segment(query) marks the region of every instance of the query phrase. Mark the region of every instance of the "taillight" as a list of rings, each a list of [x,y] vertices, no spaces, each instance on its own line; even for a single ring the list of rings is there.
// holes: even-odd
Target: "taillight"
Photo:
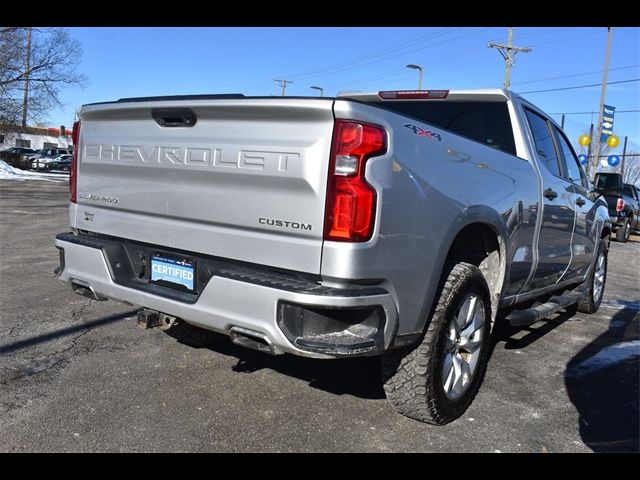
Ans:
[[[617,201],[616,207],[616,211],[619,212],[623,211],[625,204],[624,200],[621,198],[620,197]]]
[[[334,127],[326,201],[324,239],[329,240],[351,242],[367,241],[372,235],[375,217],[376,191],[365,181],[365,163],[370,157],[385,153],[387,148],[386,131],[380,126],[346,120],[337,120]]]
[[[74,122],[72,136],[73,150],[69,181],[70,193],[70,201],[73,203],[77,203],[77,175],[79,147],[80,120]]]

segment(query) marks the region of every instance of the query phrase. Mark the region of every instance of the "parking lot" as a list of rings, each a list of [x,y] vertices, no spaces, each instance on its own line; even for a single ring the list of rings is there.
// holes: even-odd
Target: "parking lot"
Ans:
[[[2,181],[0,189],[0,452],[190,451],[241,452],[247,451],[416,452],[574,452],[639,450],[640,238],[634,235],[630,244],[611,243],[608,279],[603,303],[597,315],[563,313],[523,330],[500,327],[483,386],[465,416],[443,428],[426,425],[400,416],[386,403],[379,379],[378,359],[318,361],[288,355],[275,357],[234,346],[224,337],[201,343],[183,331],[139,330],[136,325],[136,308],[114,302],[97,302],[78,296],[54,277],[53,270],[58,264],[58,254],[53,245],[54,235],[67,230],[68,186],[64,183]]]

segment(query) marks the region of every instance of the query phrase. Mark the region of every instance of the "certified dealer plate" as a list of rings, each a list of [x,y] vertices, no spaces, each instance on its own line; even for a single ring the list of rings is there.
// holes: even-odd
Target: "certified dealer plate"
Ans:
[[[151,282],[167,282],[171,284],[180,285],[190,290],[194,290],[194,267],[193,263],[185,260],[176,260],[154,255],[151,259]]]

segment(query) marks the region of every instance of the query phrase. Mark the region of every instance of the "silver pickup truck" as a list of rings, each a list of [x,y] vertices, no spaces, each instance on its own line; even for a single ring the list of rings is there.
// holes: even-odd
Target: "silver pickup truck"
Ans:
[[[82,106],[74,132],[74,157],[70,179],[71,199],[69,214],[72,231],[55,237],[61,264],[55,273],[78,293],[96,300],[114,299],[141,306],[138,322],[143,326],[170,326],[177,321],[229,335],[234,343],[271,353],[287,353],[318,358],[382,355],[382,380],[387,397],[400,414],[439,425],[460,417],[475,396],[485,371],[492,328],[497,320],[525,326],[576,303],[581,312],[596,312],[604,293],[611,228],[606,203],[592,193],[574,151],[561,129],[539,109],[510,91],[492,90],[383,91],[374,93],[346,93],[334,98],[273,98],[221,95],[133,98]]]

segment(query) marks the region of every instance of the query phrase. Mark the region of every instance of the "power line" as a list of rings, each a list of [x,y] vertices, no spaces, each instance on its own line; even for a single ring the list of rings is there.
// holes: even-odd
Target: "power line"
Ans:
[[[349,66],[353,67],[354,65],[373,58],[386,55],[400,49],[412,46],[442,35],[455,31],[447,28],[443,28],[418,37],[412,40],[398,44],[397,45],[362,56],[353,58],[347,61],[310,70],[295,74],[286,75],[289,78],[294,78],[298,80],[303,80],[304,78],[311,77],[322,74],[324,72],[339,69],[342,67]],[[249,87],[245,90],[249,92],[260,89],[262,85],[269,82],[262,82]]]
[[[288,75],[289,77],[294,78],[305,76],[311,76],[346,66],[353,66],[354,64],[389,54],[394,52],[426,41],[438,36],[445,35],[457,29],[452,30],[447,28],[443,28],[441,29],[419,37],[413,40],[401,43],[391,47],[363,56],[354,58],[347,61],[332,65],[327,66],[304,72]]]
[[[559,112],[549,113],[549,115],[590,115],[595,113],[597,112],[591,111],[589,112]],[[633,110],[616,110],[615,112],[616,114],[621,113],[623,113],[640,112],[640,109],[637,109]],[[611,83],[613,82],[608,82]]]
[[[564,42],[575,39],[593,35],[599,33],[597,30],[595,31],[589,32],[562,38],[549,41],[534,45],[537,48],[548,45],[553,44],[560,42]]]
[[[483,46],[470,49],[466,49],[462,52],[451,55],[450,53],[432,60],[424,60],[425,65],[428,64],[428,71],[431,73],[467,65],[471,63],[476,63],[479,61],[485,61],[489,59],[489,55],[478,57],[475,53],[482,51],[487,47],[484,44]],[[458,63],[454,65],[435,69],[432,66],[446,63],[452,61],[458,60],[463,57],[470,56],[468,55],[473,55],[475,59],[469,62]],[[542,35],[553,33],[548,30],[556,30],[556,28],[550,27],[552,28],[542,29],[542,31],[535,31],[522,34],[518,37],[521,41],[522,39]],[[478,33],[482,32],[482,29],[475,32]]]
[[[601,86],[603,83],[595,83],[597,84],[592,84],[575,86],[559,88],[522,92],[516,92],[520,94],[538,93],[556,91],[576,89],[591,87],[597,86]],[[633,79],[625,80],[622,81],[608,82],[608,85],[617,84],[628,83],[638,81],[640,80],[640,78]]]
[[[623,155],[626,157],[633,157],[640,156],[640,153],[627,153]],[[598,156],[598,158],[606,158],[614,154],[608,153],[610,154],[602,154]],[[595,155],[588,155],[588,159],[593,159],[597,157]],[[621,152],[620,154],[616,154],[614,155],[621,156],[622,156]]]
[[[391,49],[387,49],[380,52],[347,62],[317,69],[316,71],[327,70],[323,72],[311,74],[307,73],[288,75],[289,78],[295,78],[297,81],[333,75],[349,70],[360,68],[369,65],[390,60],[391,59],[406,55],[413,52],[422,51],[428,47],[430,48],[454,41],[464,37],[482,32],[489,29],[491,27],[485,27],[450,38],[434,43],[403,51],[394,55],[389,55]],[[437,33],[441,37],[456,30],[446,29],[449,31],[441,33],[440,30],[431,34],[429,40],[434,40]],[[372,59],[373,57],[386,57],[383,58]],[[406,48],[406,41],[402,48]],[[396,46],[392,49],[398,49]],[[428,39],[423,39],[422,42]]]
[[[481,47],[467,50],[462,54],[454,56],[448,55],[446,57],[442,57],[433,62],[429,62],[430,67],[429,71],[430,73],[462,68],[472,64],[489,60],[490,56],[477,56],[472,60],[435,69],[431,68],[435,63],[444,63],[450,60],[456,60],[463,56],[470,55],[485,49],[486,45]],[[537,48],[542,45],[546,45],[550,43],[554,43],[567,41],[573,39],[595,34],[599,32],[592,32],[588,33],[566,37],[558,38],[552,41],[539,44],[533,44],[533,47]],[[541,34],[556,33],[554,32],[530,32],[517,36],[520,40]],[[556,28],[552,28],[552,30],[559,30]],[[518,82],[519,85],[524,82]]]
[[[365,62],[358,65],[352,65],[342,68],[320,74],[319,76],[335,75],[335,74],[372,64],[387,61],[391,59],[403,56],[416,51],[423,51],[427,47],[431,48],[437,46],[480,32],[489,28],[487,27],[482,29],[471,32],[465,33],[456,37],[446,39],[436,43],[431,43],[427,45],[419,47],[415,49],[407,50],[397,54]],[[307,75],[303,77],[296,76],[291,76],[296,79],[305,78],[315,78],[317,75]]]
[[[530,80],[516,83],[518,85],[522,85],[526,84],[544,82],[553,80],[583,76],[594,74],[601,74],[603,70],[599,70],[595,71],[585,72],[579,73],[566,75],[553,77],[546,77],[548,78]],[[614,68],[609,69],[609,71],[616,71],[621,70],[638,67],[640,66],[639,64],[622,67]]]

